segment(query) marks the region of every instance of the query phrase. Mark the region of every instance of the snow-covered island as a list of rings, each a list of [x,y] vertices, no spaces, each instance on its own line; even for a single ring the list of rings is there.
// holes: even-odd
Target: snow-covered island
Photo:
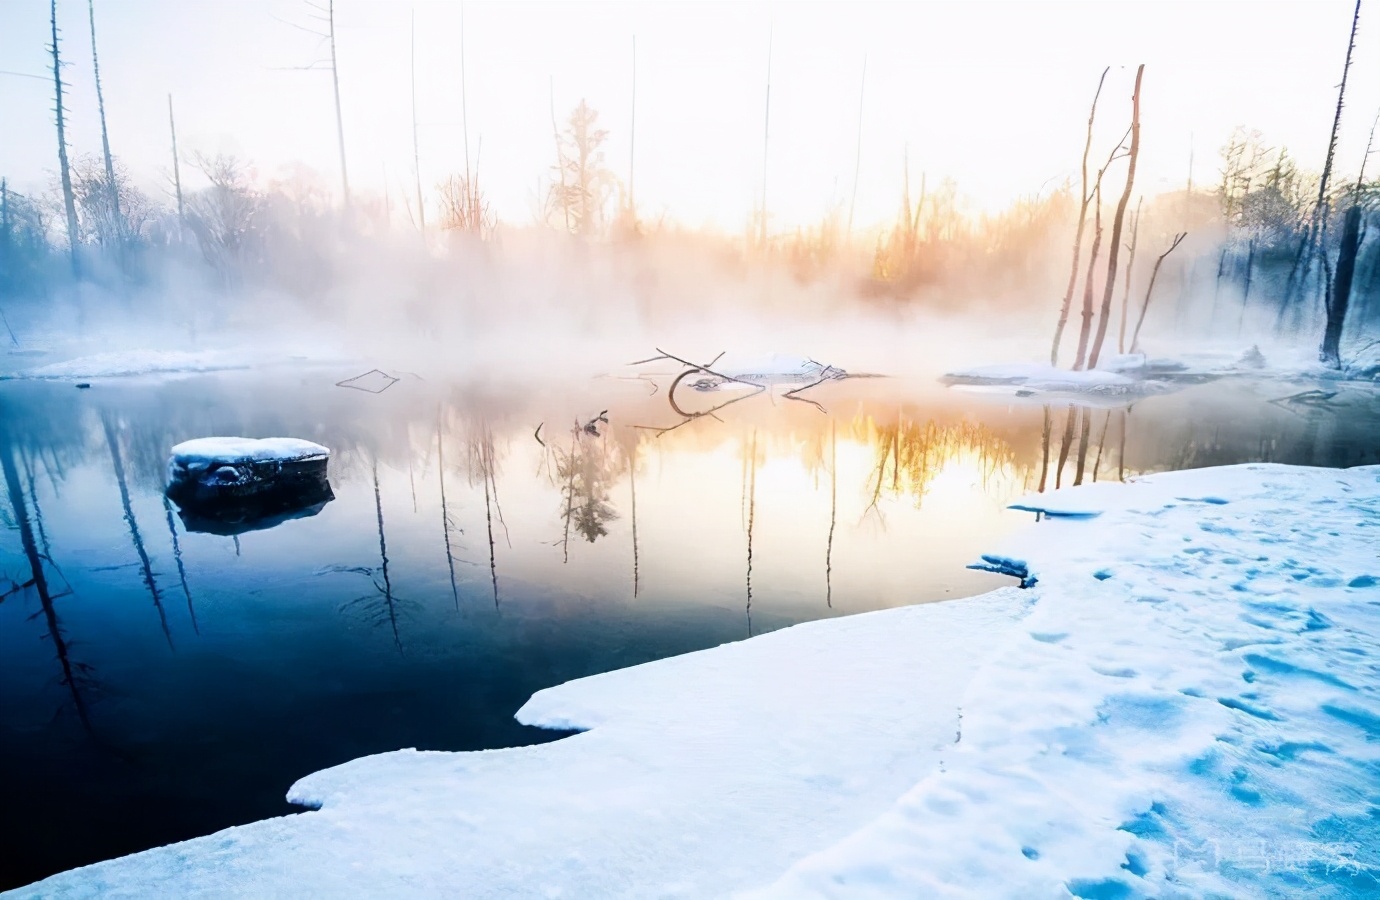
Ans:
[[[1261,464],[1160,474],[1125,485],[1095,484],[1025,499],[1021,506],[1052,513],[991,552],[1038,575],[1035,587],[817,622],[540,691],[516,715],[525,723],[583,733],[543,745],[473,753],[399,751],[361,759],[301,779],[288,797],[316,811],[265,821],[61,874],[13,893],[15,897],[283,896],[844,897],[1374,897],[1380,892],[1380,467],[1332,471]]]

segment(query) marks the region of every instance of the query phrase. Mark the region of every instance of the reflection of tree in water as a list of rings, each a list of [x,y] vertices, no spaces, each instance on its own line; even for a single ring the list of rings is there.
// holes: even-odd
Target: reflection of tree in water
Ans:
[[[758,452],[757,433],[754,429],[750,444],[745,447],[744,461],[745,469],[743,491],[743,506],[746,517],[746,573],[745,577],[746,591],[746,603],[745,608],[748,637],[753,637],[752,614],[752,583],[753,545],[756,515],[756,477],[758,466]]]
[[[60,683],[68,690],[81,727],[89,734],[93,734],[87,703],[81,689],[90,685],[91,667],[72,659],[69,644],[58,617],[54,601],[72,593],[70,586],[54,594],[47,574],[49,569],[57,570],[46,547],[41,551],[36,533],[46,535],[36,492],[33,496],[33,513],[31,517],[15,458],[18,454],[7,433],[0,429],[0,463],[15,525],[19,529],[23,552],[29,567],[30,577],[26,582],[14,584],[0,595],[0,602],[15,594],[32,589],[38,597],[46,629],[46,636],[52,645],[61,671]],[[30,488],[33,484],[31,462],[24,460]]]
[[[371,480],[373,489],[380,564],[376,567],[364,566],[331,566],[320,570],[317,574],[333,574],[346,573],[364,575],[371,580],[374,591],[346,602],[343,608],[363,610],[366,620],[373,626],[388,625],[396,648],[400,654],[404,652],[399,629],[399,617],[404,608],[411,605],[395,595],[391,576],[381,489],[376,459],[371,462]],[[377,598],[382,598],[382,604],[375,603]]]
[[[986,489],[994,477],[1004,473],[1018,478],[1025,476],[1024,467],[1019,467],[1014,452],[1007,442],[984,425],[966,421],[951,425],[941,425],[931,419],[922,423],[898,414],[894,422],[882,423],[870,417],[855,419],[851,426],[852,438],[874,447],[875,461],[867,482],[869,502],[866,513],[881,516],[879,504],[884,497],[910,497],[920,506],[933,481],[950,464],[959,458],[976,462],[982,486]]]
[[[591,543],[608,534],[608,524],[619,516],[611,501],[610,487],[625,467],[626,461],[617,444],[608,442],[606,435],[595,436],[578,427],[573,429],[569,449],[555,448],[556,474],[561,486],[562,512],[565,528],[563,543],[567,561],[569,536],[572,529]]]
[[[1064,414],[1064,425],[1059,447],[1055,473],[1055,490],[1063,486],[1063,472],[1074,449],[1075,430],[1079,434],[1075,459],[1075,469],[1072,486],[1080,486],[1084,481],[1094,418],[1098,415],[1098,410],[1070,404]],[[1125,433],[1126,417],[1130,410],[1126,409],[1104,411],[1090,478],[1095,482],[1099,478],[1104,457],[1110,455],[1106,443],[1113,416],[1120,420],[1121,445],[1118,449],[1118,478],[1124,481]],[[1043,412],[1042,453],[1041,474],[1037,490],[1042,493],[1047,489],[1049,464],[1051,452],[1051,427],[1054,415],[1050,407],[1046,405]]]
[[[491,583],[495,607],[499,605],[499,595],[496,560],[495,520],[502,529],[506,542],[511,550],[511,541],[501,507],[497,482],[500,464],[492,427],[487,420],[477,419],[462,423],[459,430],[465,435],[464,442],[463,468],[471,488],[481,488],[484,496],[486,533],[489,553]]]
[[[144,583],[149,593],[158,615],[161,627],[170,649],[174,646],[161,595],[143,539],[132,506],[119,440],[113,420],[109,414],[103,413],[101,417],[105,437],[111,457],[112,468],[120,495],[125,521],[129,530],[132,544],[139,559]]]

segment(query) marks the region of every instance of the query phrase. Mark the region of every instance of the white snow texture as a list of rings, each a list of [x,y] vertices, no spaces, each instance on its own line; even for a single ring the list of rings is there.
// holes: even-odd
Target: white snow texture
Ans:
[[[331,455],[328,448],[310,441],[294,438],[272,438],[258,439],[239,437],[204,437],[181,442],[171,449],[170,464],[193,470],[215,463],[286,461],[305,459]]]

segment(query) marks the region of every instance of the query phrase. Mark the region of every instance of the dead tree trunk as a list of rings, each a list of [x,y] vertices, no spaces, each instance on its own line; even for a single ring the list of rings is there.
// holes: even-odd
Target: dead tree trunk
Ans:
[[[1239,315],[1237,333],[1238,338],[1243,330],[1245,316],[1248,306],[1252,283],[1253,266],[1255,251],[1255,241],[1252,237],[1248,242],[1248,254],[1245,266],[1244,285],[1241,310]]]
[[[758,242],[759,252],[765,255],[767,243],[767,182],[769,155],[770,113],[773,32],[769,30],[764,116],[763,168],[759,220]]]
[[[549,82],[550,112],[557,157],[557,169],[561,187],[560,196],[566,234],[571,232],[569,196],[565,179],[565,168],[564,153],[556,117],[554,103],[554,78],[550,77]]]
[[[1089,198],[1087,183],[1087,163],[1092,141],[1092,134],[1097,103],[1109,66],[1102,74],[1091,106],[1081,170],[1080,205],[1080,212],[1075,238],[1069,278],[1052,344],[1051,355],[1051,365],[1057,365],[1058,352],[1063,332],[1066,326],[1076,285],[1083,233],[1085,228]]]
[[[1138,349],[1138,337],[1144,322],[1157,276],[1164,259],[1173,252],[1185,237],[1187,233],[1178,233],[1167,250],[1157,258],[1147,290],[1137,323],[1132,335],[1130,352],[1135,353]]]
[[[1229,253],[1229,248],[1224,245],[1219,254],[1219,260],[1214,283],[1214,292],[1209,317],[1209,331],[1214,330],[1218,312],[1221,284],[1226,268],[1226,263]],[[1235,259],[1233,255],[1233,270],[1235,270]]]
[[[465,161],[466,207],[467,213],[473,206],[475,188],[472,173],[468,135],[467,95],[467,85],[465,56],[464,7],[462,3],[460,10],[460,46],[459,51],[461,82],[462,120],[462,135],[465,146]]]
[[[860,172],[861,143],[864,107],[867,64],[866,54],[863,61],[859,103],[857,130],[857,136],[855,148],[855,169],[850,201],[845,240],[851,242],[851,235],[854,219],[855,204]]]
[[[51,46],[52,66],[55,89],[55,109],[60,179],[66,216],[71,264],[74,277],[79,277],[80,273],[78,251],[79,239],[77,215],[65,140],[65,114],[63,102],[63,84],[60,71],[61,66],[56,18],[56,0],[50,0],[52,42]]]
[[[103,155],[111,213],[117,228],[120,220],[119,199],[108,135],[98,57],[96,31],[94,16],[94,0],[88,0],[88,7],[92,44],[94,78],[102,140]],[[117,233],[123,241],[123,229],[119,228]]]
[[[410,39],[411,53],[410,58],[412,133],[414,156],[414,178],[420,231],[425,244],[426,230],[424,203],[420,180],[419,144],[416,110],[415,49],[415,13],[411,21]],[[468,169],[466,177],[468,183]]]
[[[1132,220],[1131,242],[1129,248],[1128,264],[1125,274],[1125,281],[1118,339],[1118,354],[1125,354],[1125,341],[1129,311],[1129,293],[1138,240],[1139,222],[1143,197],[1138,202],[1137,208]]]
[[[179,233],[179,241],[185,237],[186,222],[184,202],[180,178],[180,162],[177,145],[172,95],[168,94],[168,103],[173,165],[173,175],[178,217]]]
[[[1140,129],[1140,93],[1144,64],[1140,64],[1137,71],[1132,99],[1133,109],[1127,178],[1124,189],[1115,212],[1100,317],[1088,364],[1089,368],[1096,367],[1107,331],[1115,285],[1122,230],[1125,214],[1133,188],[1138,156]]]
[[[1282,324],[1285,310],[1295,298],[1296,292],[1300,301],[1315,255],[1325,253],[1325,232],[1327,219],[1330,211],[1327,199],[1327,191],[1335,154],[1347,80],[1353,54],[1361,4],[1361,0],[1357,0],[1354,12],[1329,142],[1324,165],[1319,184],[1319,195],[1294,268],[1291,273],[1279,319]],[[1295,280],[1295,273],[1301,258],[1303,267],[1302,274]]]
[[[1341,369],[1340,344],[1349,303],[1359,243],[1361,207],[1354,202],[1346,211],[1341,237],[1341,244],[1331,299],[1326,305],[1326,323],[1319,359],[1330,368]]]
[[[347,213],[352,205],[348,178],[338,75],[338,68],[334,21],[334,0],[328,0],[328,28],[331,59],[331,70],[337,129],[338,147],[341,171],[343,202]]]
[[[1100,212],[1100,188],[1101,172],[1094,188],[1095,222],[1094,239],[1090,253],[1087,274],[1085,278],[1081,327],[1075,360],[1073,368],[1077,370],[1083,369],[1090,335],[1093,311],[1094,274],[1102,238],[1102,228]]]

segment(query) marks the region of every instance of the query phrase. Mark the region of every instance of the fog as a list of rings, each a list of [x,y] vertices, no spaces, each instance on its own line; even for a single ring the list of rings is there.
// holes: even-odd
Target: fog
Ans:
[[[318,143],[271,145],[261,127],[280,100],[250,96],[268,83],[247,80],[234,107],[265,159],[228,151],[237,142],[207,141],[201,125],[178,148],[168,83],[169,154],[154,162],[149,135],[111,142],[95,80],[96,22],[110,18],[116,68],[104,67],[111,110],[151,126],[146,115],[129,113],[129,23],[148,13],[89,5],[90,35],[75,36],[75,9],[52,3],[48,33],[31,9],[14,20],[37,46],[57,33],[64,77],[64,156],[45,180],[34,176],[31,147],[54,144],[53,123],[34,104],[20,105],[13,175],[0,169],[0,307],[6,318],[10,374],[73,358],[138,351],[216,354],[221,362],[327,361],[442,377],[536,382],[618,373],[660,349],[697,362],[790,353],[858,373],[934,375],[978,363],[1047,360],[1062,301],[1071,301],[1058,362],[1068,367],[1080,328],[1106,328],[1108,356],[1140,349],[1150,356],[1178,357],[1207,349],[1233,357],[1257,345],[1272,364],[1297,367],[1315,358],[1342,254],[1343,212],[1356,205],[1368,224],[1374,187],[1359,171],[1359,113],[1347,113],[1336,163],[1242,126],[1220,148],[1190,144],[1185,183],[1167,176],[1167,147],[1182,138],[1184,121],[1162,104],[1180,94],[1195,64],[1151,63],[1132,111],[1133,67],[1087,65],[1085,49],[1038,74],[1064,84],[1047,95],[1046,127],[1006,148],[937,120],[992,176],[937,162],[952,156],[886,131],[877,108],[904,103],[891,62],[895,42],[879,40],[872,85],[832,50],[814,60],[832,84],[857,83],[849,127],[825,126],[830,144],[855,145],[851,160],[835,157],[828,190],[803,207],[801,173],[816,164],[812,131],[789,115],[805,77],[792,48],[829,17],[782,10],[782,69],[767,68],[760,122],[711,140],[761,146],[750,175],[687,164],[667,139],[656,90],[668,77],[654,52],[644,61],[642,101],[635,72],[616,103],[602,73],[595,102],[577,98],[578,66],[563,56],[561,90],[550,78],[550,138],[526,137],[521,149],[471,138],[467,96],[477,95],[474,132],[481,135],[498,87],[483,68],[494,47],[484,44],[458,98],[464,148],[437,169],[426,86],[455,61],[427,35],[406,50],[348,35],[383,9],[341,5],[347,47],[411,69],[411,85],[390,74],[392,112],[411,107],[411,146],[395,146],[385,163],[403,174],[380,180],[359,170],[380,145],[358,133],[383,127],[340,114],[378,101],[347,77],[340,97],[317,96]],[[1380,245],[1365,227],[1351,253],[1353,276],[1337,371],[1373,375]],[[667,175],[678,188],[721,203],[726,184],[754,199],[739,226],[694,225],[699,202],[668,208]],[[41,58],[25,50],[15,68],[30,94],[42,88]],[[1309,57],[1309,81],[1337,70],[1346,33],[1337,32],[1334,55]],[[1325,129],[1336,95],[1310,93],[1305,120]],[[297,22],[325,39],[336,33],[335,6]],[[483,9],[472,42],[505,34],[493,10]],[[628,20],[665,42],[668,18]],[[276,23],[285,10],[247,7],[242,15]],[[1221,109],[1209,134],[1222,134],[1237,112]],[[985,130],[1000,110],[969,108]],[[524,180],[527,210],[515,209],[513,185]],[[1051,24],[1073,22],[1068,9],[1050,7]],[[183,59],[192,85],[209,75]],[[182,117],[204,123],[206,111],[193,105]],[[719,88],[706,75],[706,109]],[[1094,121],[1078,121],[1096,95]],[[1223,75],[1202,71],[1204,90]],[[422,31],[442,23],[428,10]]]

